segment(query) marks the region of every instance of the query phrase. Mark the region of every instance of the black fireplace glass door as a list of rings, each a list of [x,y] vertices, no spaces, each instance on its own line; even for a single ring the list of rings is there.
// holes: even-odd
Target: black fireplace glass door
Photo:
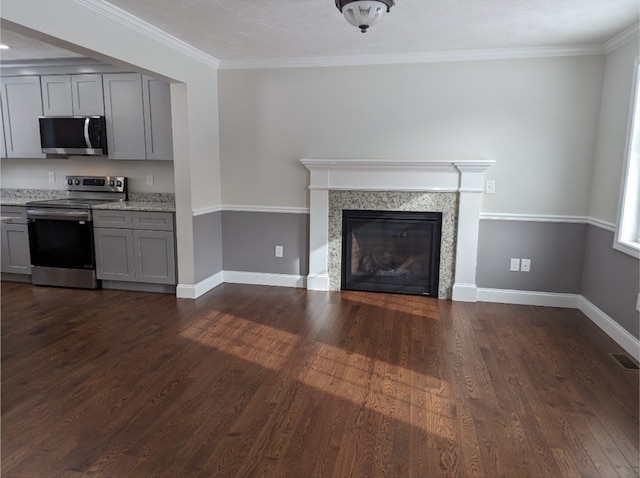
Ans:
[[[438,287],[442,213],[438,212],[411,212],[343,210],[341,288],[347,290],[357,290],[433,296],[438,297]]]

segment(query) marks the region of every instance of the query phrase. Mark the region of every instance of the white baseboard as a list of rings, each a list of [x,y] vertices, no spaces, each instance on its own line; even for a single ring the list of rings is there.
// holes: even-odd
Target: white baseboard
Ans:
[[[599,327],[620,346],[637,360],[640,361],[640,340],[637,339],[604,312],[584,297],[581,297],[579,303],[579,310],[583,313]]]
[[[306,276],[284,274],[264,273],[251,272],[233,271],[223,271],[223,281],[226,283],[234,283],[258,285],[277,286],[283,287],[306,288]]]
[[[577,294],[569,294],[528,291],[510,290],[500,289],[478,288],[477,300],[485,302],[503,303],[525,305],[547,306],[551,307],[570,308],[578,308],[579,302],[581,295]]]
[[[578,294],[568,294],[496,289],[478,288],[478,301],[489,302],[569,308],[578,309],[628,353],[640,362],[640,340],[636,338],[609,316],[583,296]]]
[[[310,290],[329,291],[330,285],[329,279],[328,275],[324,274],[309,274],[307,277],[307,288]]]
[[[453,285],[452,292],[452,301],[471,302],[476,302],[478,299],[478,292],[479,290],[475,284],[457,283]]]
[[[223,272],[221,271],[201,281],[194,285],[189,285],[179,284],[176,289],[176,297],[181,298],[195,299],[221,284],[223,281]]]

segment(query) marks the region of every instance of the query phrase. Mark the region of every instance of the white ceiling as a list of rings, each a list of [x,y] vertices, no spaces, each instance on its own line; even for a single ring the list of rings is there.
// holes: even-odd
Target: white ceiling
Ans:
[[[504,49],[549,48],[600,46],[639,20],[640,0],[396,0],[396,4],[381,22],[364,34],[346,22],[331,0],[110,0],[110,3],[223,62],[240,60],[345,57],[359,57],[369,55],[402,55]],[[16,38],[14,49],[2,52],[2,60],[48,58],[76,55],[23,38],[3,29],[1,40],[10,44]]]

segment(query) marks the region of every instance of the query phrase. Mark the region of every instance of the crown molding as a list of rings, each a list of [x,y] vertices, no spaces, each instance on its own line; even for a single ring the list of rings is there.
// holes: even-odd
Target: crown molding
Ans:
[[[568,46],[467,50],[444,51],[409,54],[368,55],[363,56],[272,58],[260,59],[221,60],[211,56],[116,6],[101,0],[74,0],[75,2],[192,58],[217,69],[267,69],[355,66],[431,63],[536,58],[595,55],[606,54],[637,38],[640,33],[640,25],[636,23],[618,34],[603,44]]]
[[[90,58],[82,57],[71,57],[69,58],[61,58],[34,60],[18,60],[0,61],[0,73],[4,76],[47,75],[62,74],[89,74],[112,73],[124,72],[121,68],[98,61]]]
[[[611,39],[604,43],[603,48],[605,53],[609,53],[631,41],[639,37],[640,33],[640,23],[636,22],[636,23],[613,37]]]
[[[75,0],[75,2],[133,30],[165,45],[191,58],[215,68],[219,67],[220,61],[183,41],[146,22],[135,16],[107,2],[99,0]]]
[[[266,69],[320,67],[355,66],[450,62],[531,58],[596,55],[605,53],[602,45],[584,45],[586,46],[526,48],[446,51],[409,54],[373,55],[357,56],[304,58],[281,58],[237,60],[224,60],[220,61],[219,69]]]

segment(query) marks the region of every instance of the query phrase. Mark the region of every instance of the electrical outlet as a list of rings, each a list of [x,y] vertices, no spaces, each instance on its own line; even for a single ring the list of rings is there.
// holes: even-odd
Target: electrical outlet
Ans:
[[[518,258],[511,258],[510,261],[510,271],[519,271],[520,269],[520,259]]]
[[[275,257],[282,258],[283,256],[283,246],[279,245],[276,245],[275,248]]]
[[[531,259],[525,258],[524,257],[521,261],[521,266],[520,270],[523,272],[528,272],[530,271],[531,263]]]
[[[55,172],[48,172],[48,181],[51,183],[55,183]]]
[[[146,180],[146,184],[149,186],[153,186],[154,184],[154,179],[153,175],[147,175]]]
[[[487,180],[485,186],[485,193],[488,194],[495,194],[495,180]]]

